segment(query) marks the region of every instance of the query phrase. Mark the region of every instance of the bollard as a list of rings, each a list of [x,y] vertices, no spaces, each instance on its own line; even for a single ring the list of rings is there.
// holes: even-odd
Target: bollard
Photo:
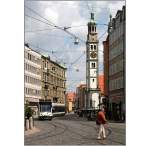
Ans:
[[[35,127],[34,122],[34,117],[33,120],[33,129]]]
[[[27,118],[25,124],[26,130],[29,130],[29,120]]]
[[[31,116],[29,119],[29,128],[32,129],[33,129],[33,118]]]

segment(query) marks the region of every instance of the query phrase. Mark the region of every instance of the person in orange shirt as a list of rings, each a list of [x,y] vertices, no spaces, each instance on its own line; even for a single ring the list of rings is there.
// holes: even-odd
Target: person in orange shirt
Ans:
[[[99,126],[98,135],[97,139],[103,139],[101,138],[105,139],[106,137],[105,127],[104,126],[107,122],[106,118],[105,117],[104,108],[102,108],[98,113],[98,115],[97,120],[98,120],[100,125]]]

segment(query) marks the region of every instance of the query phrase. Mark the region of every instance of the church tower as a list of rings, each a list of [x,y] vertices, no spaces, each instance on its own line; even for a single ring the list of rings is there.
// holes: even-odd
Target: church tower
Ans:
[[[99,107],[99,91],[100,93],[98,86],[98,53],[98,43],[99,43],[97,34],[96,29],[96,23],[94,19],[94,13],[91,13],[91,18],[89,23],[88,21],[88,32],[86,44],[86,83],[87,87],[86,104],[86,109],[98,109]]]

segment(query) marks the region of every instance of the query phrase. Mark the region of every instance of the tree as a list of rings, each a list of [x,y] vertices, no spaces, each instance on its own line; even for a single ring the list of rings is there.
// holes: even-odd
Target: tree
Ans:
[[[32,111],[31,106],[30,108],[28,103],[26,104],[25,105],[25,118],[26,116],[28,120],[30,117],[32,117],[33,113],[33,109]]]

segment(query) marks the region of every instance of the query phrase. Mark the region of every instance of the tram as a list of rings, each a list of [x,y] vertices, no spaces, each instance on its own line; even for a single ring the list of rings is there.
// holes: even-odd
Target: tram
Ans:
[[[40,120],[45,119],[53,120],[52,119],[53,116],[52,111],[52,102],[50,101],[42,101],[42,99],[39,103],[39,116],[38,116]]]
[[[64,116],[66,112],[65,111],[65,104],[56,103],[52,103],[52,109],[53,117],[62,116]]]
[[[53,103],[50,101],[40,101],[39,104],[39,119],[47,119],[52,120],[53,117],[62,116],[66,115],[65,114],[65,104],[57,103]]]

